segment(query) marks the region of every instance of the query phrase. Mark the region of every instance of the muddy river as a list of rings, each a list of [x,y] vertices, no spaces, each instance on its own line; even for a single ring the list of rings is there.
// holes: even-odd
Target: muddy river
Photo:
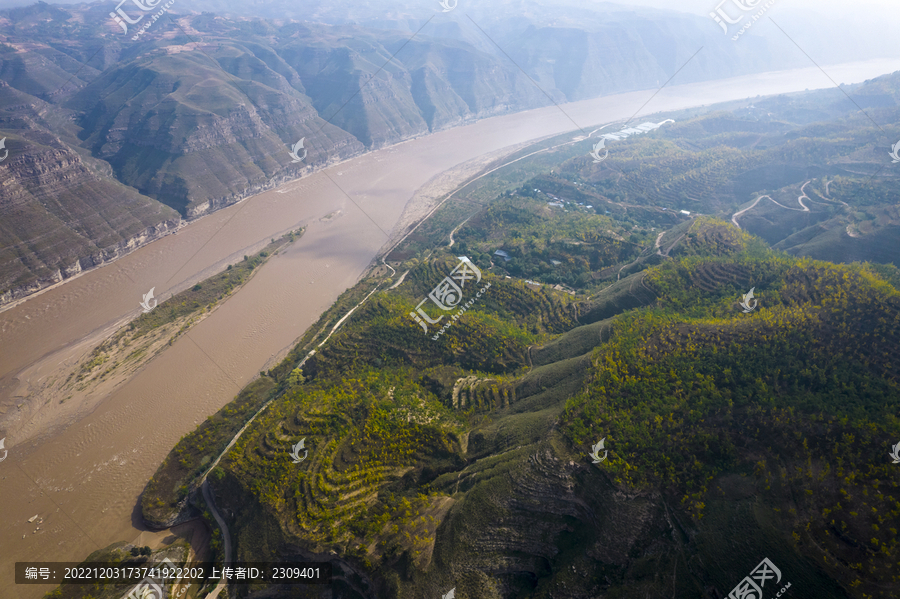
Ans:
[[[817,67],[721,81],[624,94],[488,119],[373,152],[273,189],[206,217],[107,266],[85,274],[0,313],[0,436],[7,435],[8,456],[0,467],[0,597],[37,598],[53,587],[13,585],[13,562],[29,560],[76,561],[115,541],[137,539],[142,532],[136,505],[143,486],[178,439],[233,398],[239,389],[284,352],[345,289],[355,284],[387,239],[416,190],[442,173],[479,156],[545,136],[592,126],[630,117],[650,99],[638,117],[661,111],[761,95],[834,86]],[[261,248],[270,238],[305,224],[307,234],[270,260],[241,290],[123,384],[83,405],[48,403],[35,412],[26,410],[31,389],[46,377],[53,377],[121,324],[140,314],[140,297],[152,287],[161,299]],[[859,82],[900,68],[900,62],[879,61],[825,68],[835,82]],[[26,520],[37,513],[44,519],[38,530]],[[845,97],[834,88],[835,99]],[[321,218],[340,210],[335,218]]]

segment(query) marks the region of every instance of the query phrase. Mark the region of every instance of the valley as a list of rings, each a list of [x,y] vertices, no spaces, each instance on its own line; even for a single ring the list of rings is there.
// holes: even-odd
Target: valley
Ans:
[[[335,565],[332,587],[236,588],[215,580],[169,587],[174,597],[437,598],[721,597],[767,555],[803,594],[886,599],[896,592],[897,472],[873,458],[897,432],[898,193],[886,149],[900,133],[900,58],[854,59],[891,54],[848,51],[840,64],[817,63],[754,34],[732,44],[706,16],[604,4],[602,10],[501,0],[453,8],[377,0],[343,6],[327,2],[179,3],[159,21],[138,1],[32,5],[0,9],[0,498],[0,580],[7,582],[20,561],[319,560]],[[123,599],[127,587],[4,584],[0,599]],[[758,303],[742,312],[740,297],[753,287]]]
[[[900,52],[889,42],[900,23],[900,6],[886,0],[731,0],[364,0],[0,0],[0,583],[0,599],[890,599],[900,595]],[[189,567],[182,575],[147,567]]]
[[[515,487],[538,503],[547,501],[561,464],[567,485],[593,485],[568,445],[584,441],[582,407],[567,398],[581,386],[591,347],[628,327],[610,320],[626,309],[646,306],[663,297],[678,311],[694,301],[665,268],[648,277],[650,259],[688,260],[691,280],[711,295],[703,306],[727,312],[729,293],[750,282],[762,247],[725,229],[722,222],[675,216],[622,194],[609,203],[611,214],[561,213],[548,246],[519,244],[527,258],[509,280],[491,265],[489,247],[506,242],[523,209],[538,210],[531,180],[536,170],[549,200],[572,197],[578,187],[570,177],[586,158],[580,148],[545,139],[556,151],[536,154],[531,139],[566,132],[566,121],[547,108],[543,115],[501,117],[402,144],[332,168],[326,173],[363,206],[373,195],[381,199],[376,224],[337,194],[327,203],[327,180],[307,187],[320,211],[295,223],[307,227],[302,237],[273,256],[240,290],[92,410],[49,438],[35,438],[3,465],[20,469],[0,486],[27,499],[19,512],[52,513],[55,548],[40,549],[30,540],[22,549],[46,559],[83,559],[85,536],[99,549],[139,534],[142,519],[168,526],[180,479],[209,467],[217,443],[274,394],[294,389],[257,418],[212,478],[218,505],[226,488],[222,517],[237,537],[237,556],[263,551],[253,530],[282,526],[268,519],[284,508],[277,494],[256,497],[235,476],[259,478],[277,475],[258,456],[275,456],[286,439],[307,434],[323,440],[309,465],[325,482],[299,477],[296,531],[316,555],[336,546],[345,557],[346,590],[386,584],[398,595],[451,584],[449,580],[371,581],[363,565],[377,556],[390,566],[425,570],[432,559],[454,560],[436,546],[437,527],[468,494],[487,493],[477,480]],[[422,331],[405,315],[450,264],[434,242],[455,229],[453,252],[468,252],[493,284],[484,307],[450,329],[447,350],[424,345],[409,334]],[[614,483],[629,485],[636,505],[611,499],[607,522],[633,517],[636,528],[619,530],[633,543],[648,543],[645,527],[663,526],[665,518],[696,535],[689,518],[703,518],[702,500],[675,486],[662,499],[630,473]],[[571,535],[569,517],[586,523],[582,498],[553,505],[551,520],[514,504],[488,502],[462,518],[494,518],[480,512],[487,505],[538,535],[510,547],[518,569],[541,576],[548,554],[533,551],[539,535]],[[283,199],[296,199],[303,179],[249,200],[241,223],[277,214],[268,228],[288,225]],[[565,107],[580,118],[601,110],[613,118],[628,118],[630,96]],[[528,586],[527,578],[466,579],[467,593],[490,595]],[[166,462],[135,511],[134,502],[170,447],[186,459],[187,470],[170,472]],[[818,265],[774,262],[773,282],[793,268],[801,279],[834,274]],[[677,86],[659,93],[654,109],[683,110],[688,92]],[[465,526],[452,533],[463,552],[496,542]],[[374,295],[321,348],[316,347],[340,318],[377,286],[391,292]],[[406,498],[396,508],[389,502],[361,519],[363,504],[386,489]],[[467,189],[409,236],[404,231],[456,189]],[[202,451],[192,448],[191,421],[217,431]],[[572,269],[565,279],[532,267],[552,256]],[[476,203],[502,190],[521,189],[514,199],[497,199],[485,217]],[[365,523],[370,518],[408,524],[408,538]],[[645,567],[618,553],[609,555],[609,572]],[[687,559],[693,547],[666,546],[666,567]],[[813,588],[834,592],[828,578],[804,569],[802,577]],[[654,335],[678,345],[680,331],[642,329],[633,324],[634,334]],[[360,281],[376,254],[389,248],[388,265]],[[690,565],[685,585],[705,585],[712,574]],[[373,371],[356,372],[352,355],[374,355]],[[14,513],[2,539],[17,544],[21,527]],[[468,188],[465,182],[503,163],[520,170],[501,170]],[[869,272],[852,271],[862,289],[880,289]],[[367,441],[344,442],[363,415]],[[284,401],[304,401],[301,420],[290,420]],[[489,571],[513,559],[502,550],[479,569]],[[675,592],[663,578],[645,582],[647,591]],[[408,360],[425,379],[401,384]],[[64,285],[1,315],[28,316],[27,307]],[[262,503],[257,517],[244,513],[236,502]],[[375,227],[391,229],[399,220],[394,248]],[[730,517],[728,501],[711,506],[713,517]],[[369,395],[384,399],[360,408],[349,398]],[[537,222],[519,231],[526,237],[543,235]],[[296,364],[315,347],[318,351],[295,377]],[[350,238],[361,245],[352,261],[345,250]],[[210,253],[204,273],[225,266]],[[465,157],[476,148],[494,150],[488,158]],[[720,86],[720,100],[734,99],[734,87]],[[564,543],[570,553],[586,541],[575,536]],[[821,191],[834,197],[839,188],[829,179]],[[559,281],[573,287],[574,295],[551,288]],[[398,194],[398,179],[419,186]],[[807,292],[779,299],[788,308]],[[220,212],[226,227],[238,205]],[[169,274],[182,266],[170,257],[164,261]],[[81,276],[67,286],[112,269],[116,265]],[[209,237],[186,247],[195,256]],[[575,580],[557,578],[541,584],[571,585]],[[427,390],[443,402],[416,400]],[[199,280],[181,272],[183,289]],[[399,410],[411,427],[402,427],[392,415]],[[800,85],[794,72],[778,85]],[[153,244],[120,260],[127,261],[155,248]],[[329,415],[336,410],[353,417],[339,422]],[[237,394],[240,400],[206,421]],[[538,160],[560,173],[541,173]],[[593,230],[606,232],[598,240],[583,235]],[[578,559],[567,564],[575,571],[586,568]],[[134,285],[133,303],[146,291]],[[671,228],[661,234],[651,229],[665,223]],[[181,237],[206,219],[165,240]],[[267,244],[268,231],[252,243]],[[40,485],[25,472],[40,472]],[[223,256],[241,255],[239,245]],[[603,485],[590,493],[611,493]],[[623,219],[626,210],[642,216]],[[602,177],[590,185],[602,190]],[[545,277],[530,287],[522,282]],[[599,193],[585,188],[585,199]]]
[[[240,8],[216,6],[216,16],[198,11],[203,0],[165,14],[166,27],[148,35],[123,36],[125,8],[118,7],[112,21],[100,2],[64,6],[41,2],[0,12],[0,126],[4,148],[4,192],[0,199],[0,307],[116,259],[199,218],[290,181],[370,151],[495,116],[651,88],[674,73],[673,57],[685,67],[679,70],[680,83],[695,83],[808,65],[800,56],[785,59],[754,39],[736,48],[708,30],[702,18],[609,6],[601,14],[577,9],[565,18],[580,32],[581,53],[560,52],[567,29],[546,25],[555,13],[537,5],[519,22],[505,19],[506,7],[480,3],[472,7],[482,27],[488,27],[502,44],[500,48],[452,14],[438,18],[419,1],[356,3],[352,11],[368,25],[341,17],[342,7],[304,5],[305,19],[283,21],[282,14],[294,14],[298,6],[257,6],[270,16],[248,26],[245,18],[220,13]],[[683,33],[704,39],[704,60],[688,60],[697,50]],[[306,142],[300,159],[285,150]],[[536,80],[518,66],[533,70]]]

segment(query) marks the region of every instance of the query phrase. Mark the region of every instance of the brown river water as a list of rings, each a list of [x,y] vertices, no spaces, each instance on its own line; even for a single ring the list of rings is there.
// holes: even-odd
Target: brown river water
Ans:
[[[387,240],[385,233],[394,227],[416,190],[443,172],[482,155],[553,134],[585,128],[630,117],[652,97],[635,120],[655,112],[769,94],[833,87],[831,80],[817,67],[720,81],[623,94],[492,118],[376,151],[281,186],[203,218],[107,266],[86,273],[0,313],[0,435],[7,435],[8,456],[0,467],[0,598],[35,599],[53,588],[12,584],[15,561],[77,561],[117,540],[136,540],[143,530],[136,505],[143,486],[175,443],[206,417],[231,401],[242,385],[273,364],[343,291],[357,282]],[[40,414],[15,417],[29,387],[92,348],[104,336],[140,313],[139,300],[153,286],[161,299],[255,251],[274,236],[306,224],[307,234],[268,261],[240,291],[120,386],[95,401],[86,415],[73,408],[47,406],[45,413],[70,409],[68,424],[48,430],[51,420]],[[839,83],[858,82],[900,69],[900,61],[874,61],[824,68]],[[44,519],[38,531],[26,520],[37,513]],[[325,222],[319,219],[338,209],[340,215]],[[835,99],[845,97],[835,88]]]

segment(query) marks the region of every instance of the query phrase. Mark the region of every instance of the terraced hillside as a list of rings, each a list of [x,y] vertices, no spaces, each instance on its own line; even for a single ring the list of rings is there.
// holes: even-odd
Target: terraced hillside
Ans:
[[[415,265],[397,288],[369,278],[339,300],[282,364],[264,376],[273,398],[212,472],[209,481],[236,546],[236,560],[298,558],[332,560],[340,572],[334,587],[343,597],[439,597],[454,588],[457,597],[724,597],[765,557],[777,565],[795,597],[894,597],[900,589],[896,567],[899,471],[886,454],[899,437],[900,296],[890,268],[861,265],[838,266],[771,252],[761,241],[721,221],[693,220],[672,258],[585,299],[484,272],[475,289],[491,287],[436,340],[421,325],[409,314],[460,261],[438,255]],[[171,455],[142,497],[145,517],[178,512],[175,490],[189,479],[173,480]],[[379,282],[379,290],[319,348],[324,331]],[[211,448],[190,449],[203,439],[192,433],[179,444],[178,456],[188,466]],[[738,302],[754,286],[758,303],[748,314]],[[606,458],[597,462],[587,455],[602,438]],[[464,302],[475,293],[470,281],[463,286]],[[239,597],[256,591],[236,586]]]
[[[471,253],[483,263],[491,262],[501,272],[550,284],[563,284],[578,289],[590,286],[592,273],[634,259],[642,249],[640,242],[647,242],[646,238],[638,232],[613,222],[611,218],[596,214],[587,196],[570,210],[535,199],[531,182],[527,187],[509,193],[469,220],[457,235],[460,253]]]
[[[600,287],[691,250],[692,239],[684,237],[694,217],[713,214],[791,254],[838,262],[868,261],[894,264],[900,257],[896,240],[900,218],[897,182],[883,134],[868,117],[889,123],[899,123],[900,75],[891,74],[854,87],[851,101],[836,102],[830,92],[815,92],[730,103],[706,114],[694,109],[653,117],[654,130],[636,134],[623,123],[630,136],[609,143],[610,157],[598,164],[588,155],[596,137],[556,138],[546,152],[518,156],[478,189],[473,183],[388,255],[395,267],[414,255],[427,255],[436,238],[447,238],[456,249],[497,272],[581,291],[596,292]],[[721,239],[700,240],[700,246],[719,253],[732,251],[736,231],[715,230]],[[488,209],[474,213],[471,205],[490,201]],[[857,112],[860,102],[867,106],[867,116]],[[464,218],[467,226],[454,229]]]
[[[777,248],[795,255],[840,262],[865,261],[888,263],[899,260],[897,240],[900,223],[897,176],[890,154],[894,138],[900,136],[900,74],[894,73],[861,84],[837,101],[832,89],[731,103],[705,114],[666,115],[675,120],[650,132],[611,142],[609,158],[598,164],[588,155],[595,138],[583,140],[584,152],[553,169],[555,174],[537,176],[524,187],[533,188],[537,199],[568,202],[567,207],[587,199],[597,213],[607,215],[618,223],[643,226],[670,226],[682,211],[725,218]]]

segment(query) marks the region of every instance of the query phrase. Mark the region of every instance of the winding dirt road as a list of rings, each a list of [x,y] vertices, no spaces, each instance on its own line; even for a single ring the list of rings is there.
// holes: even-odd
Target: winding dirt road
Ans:
[[[217,522],[223,534],[224,550],[225,557],[224,562],[225,566],[231,565],[231,539],[229,530],[224,520],[220,515],[216,507],[209,488],[208,482],[205,476],[201,486],[203,497],[213,516]],[[219,581],[215,588],[207,595],[207,599],[216,599],[221,591],[227,587],[227,580],[223,577]]]
[[[739,228],[742,228],[736,219],[755,207],[762,199],[768,199],[781,208],[788,210],[806,212],[810,211],[808,207],[803,203],[802,199],[804,198],[811,199],[804,194],[798,197],[798,202],[802,208],[791,208],[776,201],[768,195],[759,196],[750,206],[738,212],[734,213],[731,220],[733,224]],[[809,182],[808,180],[801,188],[801,194],[803,189]]]

